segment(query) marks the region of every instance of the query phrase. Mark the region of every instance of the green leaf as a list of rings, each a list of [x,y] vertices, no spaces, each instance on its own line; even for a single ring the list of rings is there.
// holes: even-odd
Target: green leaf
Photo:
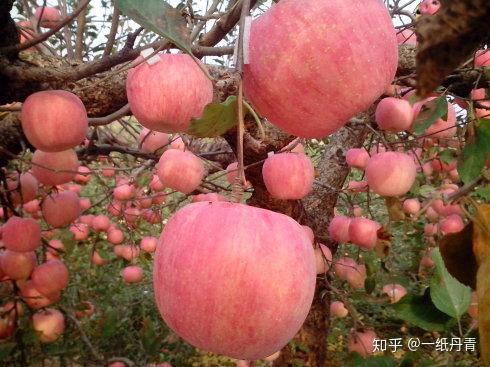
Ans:
[[[475,195],[481,198],[486,201],[490,201],[490,185],[485,185],[487,186],[480,187],[474,191],[474,195]]]
[[[397,365],[396,361],[392,357],[386,356],[375,356],[364,359],[360,356],[357,352],[351,363],[349,367],[396,367]]]
[[[422,197],[427,198],[432,196],[435,190],[435,189],[433,186],[429,185],[422,185],[421,187],[420,185],[419,193]]]
[[[480,126],[475,131],[475,137],[474,142],[469,144],[464,148],[460,159],[458,163],[458,172],[460,177],[465,184],[467,184],[477,178],[480,174],[490,153],[490,120],[480,120]]]
[[[152,31],[168,39],[181,49],[190,53],[190,32],[185,19],[182,15],[181,11],[172,7],[164,1],[160,0],[116,0],[116,7],[124,14],[148,30]]]
[[[467,311],[471,301],[471,289],[458,281],[448,272],[438,248],[436,248],[432,253],[432,258],[435,263],[436,271],[434,275],[432,276],[430,284],[430,292],[431,298],[435,306],[441,311],[450,316],[458,319]]]
[[[455,151],[448,149],[446,149],[439,154],[439,158],[442,162],[446,164],[450,164],[455,158]]]
[[[109,307],[106,311],[105,315],[105,319],[103,325],[102,339],[106,339],[112,336],[115,332],[117,328],[118,322],[118,316],[115,310]]]
[[[59,238],[63,244],[65,248],[65,254],[67,255],[71,254],[77,243],[74,238],[74,234],[68,229],[62,229],[60,233]]]
[[[447,101],[445,95],[443,95],[435,99],[431,100],[423,105],[421,110],[414,122],[414,133],[418,135],[423,133],[435,122],[440,118],[445,118],[447,114],[448,108]]]
[[[22,342],[27,345],[31,345],[35,344],[39,342],[39,332],[36,331],[32,329],[23,329],[21,334]]]
[[[0,361],[1,361],[7,358],[11,353],[14,349],[16,345],[15,343],[7,343],[3,344],[4,343],[0,344]]]
[[[150,318],[146,317],[143,320],[143,327],[141,330],[141,339],[143,346],[145,350],[149,355],[153,355],[157,354],[160,348],[160,344],[158,336],[155,327]]]
[[[235,126],[237,122],[237,103],[236,96],[229,96],[223,103],[212,103],[207,105],[204,110],[203,114],[200,118],[192,120],[190,126],[187,131],[188,134],[201,138],[210,137],[217,137],[222,135]]]
[[[415,352],[410,352],[406,353],[399,365],[398,367],[412,367],[416,366],[421,367],[423,366],[428,367],[435,367],[436,365],[435,363],[429,360],[423,359],[423,354],[419,351]]]
[[[144,172],[138,176],[136,181],[139,187],[145,187],[149,185],[151,181],[153,176],[151,172]]]
[[[96,246],[97,251],[101,258],[107,261],[111,261],[117,257],[114,253],[114,252],[103,246],[103,243],[99,242]]]
[[[408,101],[411,106],[412,106],[419,100],[417,94],[415,93],[413,93],[409,96]]]
[[[375,277],[371,276],[365,279],[364,287],[367,294],[371,294],[374,290],[376,286],[376,281]]]
[[[411,324],[427,331],[444,331],[454,323],[454,319],[437,309],[432,302],[431,299],[429,290],[427,289],[423,296],[416,296],[408,295],[403,298],[397,303],[393,305],[393,308],[396,312],[396,316],[405,321]]]

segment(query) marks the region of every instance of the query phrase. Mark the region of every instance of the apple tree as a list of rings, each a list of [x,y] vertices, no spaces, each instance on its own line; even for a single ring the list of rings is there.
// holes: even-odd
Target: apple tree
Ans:
[[[488,277],[490,234],[490,70],[489,31],[490,3],[485,0],[382,0],[215,0],[211,1],[61,0],[57,1],[3,0],[0,7],[0,360],[7,365],[170,366],[382,366],[490,365],[490,281]]]

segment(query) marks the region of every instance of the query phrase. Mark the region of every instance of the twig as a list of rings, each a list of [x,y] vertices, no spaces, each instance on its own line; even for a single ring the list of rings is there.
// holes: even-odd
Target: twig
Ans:
[[[117,33],[119,22],[120,16],[120,12],[118,8],[114,7],[110,32],[108,36],[107,42],[103,53],[103,57],[110,55],[112,51]],[[138,35],[140,31],[139,30]]]
[[[64,310],[62,309],[67,317],[72,321],[78,330],[80,334],[82,340],[86,345],[89,348],[90,352],[95,359],[99,361],[103,359],[102,358],[98,353],[94,346],[91,343],[84,331],[79,321],[73,316]]]
[[[95,118],[89,118],[89,125],[92,126],[99,126],[106,125],[114,121],[130,114],[131,112],[129,105],[130,104],[127,104],[121,108],[113,113],[109,115],[103,117]]]
[[[43,42],[56,33],[63,27],[75,19],[84,9],[90,2],[90,0],[83,0],[79,7],[69,16],[64,19],[55,27],[49,31],[41,34],[37,37],[20,44],[0,48],[0,54],[10,54],[17,53],[21,51],[29,48],[39,43]]]
[[[84,40],[84,33],[86,24],[87,8],[84,8],[77,18],[77,22],[75,52],[75,59],[78,60],[82,60],[83,58]]]
[[[74,52],[72,42],[72,34],[69,26],[67,24],[63,29],[63,37],[65,41],[67,53],[67,55],[69,59],[73,59],[74,57]],[[58,3],[63,17],[66,17],[68,12],[67,11],[67,5],[66,0],[58,0]]]

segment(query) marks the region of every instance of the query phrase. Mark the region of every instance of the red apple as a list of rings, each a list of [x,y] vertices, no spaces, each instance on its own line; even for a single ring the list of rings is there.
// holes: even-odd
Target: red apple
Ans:
[[[453,137],[456,133],[457,129],[456,124],[456,112],[454,106],[448,102],[447,120],[443,120],[442,118],[437,119],[426,131],[423,135],[434,138],[449,138]],[[416,102],[413,106],[414,116],[414,120],[417,118],[422,108],[427,102],[432,100],[437,97],[430,97],[422,101]]]
[[[0,258],[2,271],[10,278],[16,280],[24,280],[28,278],[31,274],[36,264],[36,256],[33,251],[25,252],[17,252],[9,250],[5,250]]]
[[[344,303],[340,301],[335,301],[330,304],[330,314],[335,317],[340,318],[345,318],[348,314],[349,312],[345,307]]]
[[[75,221],[79,216],[81,211],[79,199],[78,195],[71,191],[64,191],[56,194],[53,194],[45,198],[42,205],[42,211],[43,217],[46,223],[55,228],[66,227]]]
[[[414,184],[417,170],[412,158],[406,154],[398,152],[385,152],[374,155],[369,161],[366,170],[366,176],[369,187],[376,193],[382,196],[397,196],[406,194]]]
[[[112,229],[114,230],[109,230],[107,233],[107,239],[109,243],[116,245],[121,244],[124,240],[124,234],[121,230],[117,229]]]
[[[2,237],[3,244],[7,249],[18,252],[27,252],[36,250],[41,244],[41,228],[38,221],[30,218],[21,218],[13,215],[2,227]]]
[[[433,15],[438,12],[441,6],[441,4],[439,0],[423,0],[419,5],[418,10],[419,10],[421,14],[432,15]]]
[[[461,217],[462,216],[460,216],[456,214],[452,214],[443,219],[439,222],[439,227],[442,234],[456,233],[462,231],[465,225]]]
[[[357,269],[357,263],[352,258],[348,257],[342,257],[335,261],[334,262],[334,266],[335,272],[338,278],[342,280],[346,280],[347,278],[347,274],[351,271]]]
[[[167,325],[188,342],[198,348],[240,359],[253,360],[264,358],[282,348],[296,333],[305,319],[313,298],[316,275],[314,250],[306,233],[296,221],[282,214],[246,205],[226,202],[202,202],[187,205],[172,216],[164,228],[155,256],[153,277],[155,293],[158,308]]]
[[[375,332],[371,330],[367,330],[363,332],[350,332],[348,340],[348,348],[349,352],[356,352],[360,354],[364,358],[374,353],[374,339],[377,339],[377,336]]]
[[[144,275],[143,270],[140,266],[134,265],[130,266],[128,266],[123,269],[121,273],[122,278],[123,278],[126,283],[138,283],[142,280]]]
[[[390,299],[391,304],[392,303],[396,303],[400,301],[400,299],[404,297],[407,293],[406,289],[402,286],[399,284],[388,284],[383,287],[383,292],[387,294]]]
[[[484,67],[490,67],[490,50],[488,49],[482,49],[477,51],[475,55],[474,64],[475,68]]]
[[[349,232],[349,226],[352,219],[345,216],[338,215],[333,217],[330,222],[328,229],[329,235],[331,239],[337,242],[342,243],[346,243],[350,241]]]
[[[314,166],[309,157],[301,153],[291,153],[287,152],[272,155],[266,159],[263,165],[262,172],[263,179],[266,187],[271,196],[278,199],[287,200],[294,200],[303,198],[311,191],[314,178]]]
[[[143,128],[139,136],[139,142],[141,147],[141,151],[145,153],[156,154],[161,155],[166,148],[167,150],[169,143],[169,135],[165,133],[155,132],[157,131],[152,131],[146,128]]]
[[[60,21],[62,20],[62,16],[60,12],[57,8],[45,6],[41,6],[36,8],[34,16],[39,22],[41,27],[46,28],[55,28]]]
[[[390,132],[400,132],[409,129],[413,122],[413,108],[407,100],[390,97],[388,97],[381,100],[378,104],[375,113],[375,121],[381,129]]]
[[[30,308],[35,309],[43,308],[54,303],[58,301],[60,297],[60,292],[46,296],[42,294],[34,287],[33,282],[30,280],[24,283],[20,288],[21,292],[21,296],[23,300]]]
[[[329,269],[332,263],[332,259],[333,257],[331,252],[329,248],[323,244],[319,244],[319,247],[315,249],[316,266],[316,270],[317,274],[322,274],[326,273]]]
[[[358,265],[354,268],[347,268],[346,279],[345,279],[351,287],[355,288],[356,289],[363,289],[364,287],[367,274],[366,266],[362,264],[363,265]]]
[[[213,100],[213,87],[211,82],[204,74],[198,64],[200,62],[185,54],[163,54],[158,56],[160,60],[156,64],[150,65],[145,61],[129,71],[126,84],[128,100],[132,112],[140,124],[151,130],[169,133],[186,131],[192,118],[200,117],[205,106]],[[140,57],[137,61],[141,61]]]
[[[146,251],[144,252],[152,253],[156,251],[158,240],[156,237],[146,236],[141,239],[140,246],[141,250]]]
[[[370,156],[368,152],[363,148],[350,148],[346,153],[346,162],[349,167],[354,167],[363,170],[365,169],[370,158]]]
[[[65,327],[65,322],[64,315],[59,311],[55,309],[49,308],[36,312],[32,317],[32,323],[33,329],[39,333],[39,340],[44,343],[50,343],[55,341],[63,334]]]
[[[261,115],[286,132],[300,137],[315,138],[327,136],[340,128],[353,116],[369,107],[385,90],[395,75],[398,51],[395,31],[389,13],[383,3],[377,0],[333,0],[327,1],[305,0],[299,2],[295,0],[282,0],[252,22],[250,38],[249,63],[244,66],[244,93]]]
[[[414,198],[412,199],[406,199],[403,203],[403,210],[408,214],[415,214],[420,211],[421,207],[421,205],[418,199]]]
[[[59,260],[50,260],[36,267],[32,273],[31,279],[35,288],[42,294],[48,297],[53,294],[55,294],[63,289],[68,285],[69,279],[69,273],[65,264]]]
[[[92,173],[91,169],[85,166],[81,166],[78,168],[78,172],[74,179],[74,181],[81,184],[85,184],[89,182],[90,182],[91,173]]]
[[[175,149],[169,149],[163,153],[159,161],[157,174],[162,184],[169,188],[188,194],[195,190],[200,184],[204,176],[204,163],[196,156],[188,151],[182,151]]]
[[[27,172],[21,174],[15,173],[9,176],[7,180],[7,186],[10,191],[11,198],[14,204],[25,203],[29,202],[33,200],[37,197],[38,193],[38,181],[31,173]]]
[[[377,232],[381,227],[379,223],[375,221],[366,218],[360,217],[356,217],[351,219],[349,226],[349,237],[351,242],[357,245],[362,248],[369,249],[373,249],[376,245],[378,239]]]
[[[98,232],[107,232],[111,224],[109,217],[105,215],[98,215],[93,218],[92,223],[91,225],[94,230]]]
[[[79,223],[71,226],[69,230],[74,236],[75,241],[82,241],[87,239],[90,231],[89,226],[83,223]]]
[[[21,116],[22,128],[28,140],[35,148],[45,152],[61,152],[79,145],[85,138],[88,127],[88,120],[86,110],[81,100],[73,93],[61,90],[48,90],[31,94],[23,103]]]
[[[32,159],[32,174],[37,178],[39,182],[45,185],[50,186],[60,185],[71,181],[76,176],[79,164],[77,156],[72,149],[53,153],[45,152],[38,150],[35,151]]]

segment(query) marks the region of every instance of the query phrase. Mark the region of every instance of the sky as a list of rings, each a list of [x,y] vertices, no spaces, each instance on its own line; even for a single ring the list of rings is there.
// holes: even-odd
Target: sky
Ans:
[[[90,13],[92,17],[92,23],[97,27],[95,40],[93,45],[104,45],[110,29],[110,22],[108,22],[108,17],[109,19],[111,9],[107,9],[102,6],[103,0],[91,0],[90,4],[93,7]],[[199,14],[203,14],[205,10],[212,1],[213,0],[193,0],[193,7],[195,12]],[[130,21],[125,23],[123,30],[123,34],[126,34],[139,27],[136,23]],[[408,3],[412,3],[408,6],[407,10],[413,12],[420,1],[418,0],[401,0],[401,5]],[[47,0],[47,6],[58,6],[58,0]],[[182,0],[167,0],[167,3],[173,6],[177,6]],[[216,20],[211,20],[207,22],[205,30],[211,27]],[[265,2],[264,7],[270,6],[271,0]],[[395,25],[401,25],[400,21],[395,19]],[[37,0],[38,5],[42,5],[43,0]],[[14,17],[18,18],[18,14],[14,13]],[[407,18],[405,18],[405,22],[407,22]],[[149,41],[148,39],[144,41]]]

